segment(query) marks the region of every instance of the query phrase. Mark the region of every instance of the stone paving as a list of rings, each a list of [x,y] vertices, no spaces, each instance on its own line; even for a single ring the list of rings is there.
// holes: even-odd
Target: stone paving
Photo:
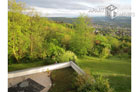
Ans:
[[[30,79],[43,86],[44,88],[39,92],[48,92],[48,91],[50,88],[52,84],[50,77],[48,77],[48,73],[46,72],[41,72],[43,73],[38,73],[30,75],[23,76],[19,77],[13,78],[8,79],[8,88],[13,87],[14,87],[18,84],[20,84],[20,87],[24,87],[28,86],[28,83],[24,81]],[[22,91],[25,92],[27,91]]]

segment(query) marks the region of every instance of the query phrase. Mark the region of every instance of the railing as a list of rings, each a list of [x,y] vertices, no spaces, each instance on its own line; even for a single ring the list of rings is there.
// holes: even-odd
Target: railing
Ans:
[[[15,71],[13,72],[9,72],[8,74],[8,78],[13,78],[23,76],[37,73],[44,72],[50,70],[51,71],[52,70],[63,69],[61,68],[71,67],[79,74],[81,74],[79,75],[85,74],[83,70],[81,69],[80,68],[80,67],[76,65],[76,64],[71,61],[69,62],[67,62],[55,64],[41,67],[27,69]]]

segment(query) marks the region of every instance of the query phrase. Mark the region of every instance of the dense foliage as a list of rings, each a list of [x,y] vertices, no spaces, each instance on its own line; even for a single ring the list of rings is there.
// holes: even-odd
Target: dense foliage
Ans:
[[[131,53],[131,40],[129,36],[111,36],[111,34],[104,35],[100,33],[96,33],[94,28],[92,27],[91,22],[90,22],[88,17],[84,15],[82,15],[76,20],[74,24],[72,24],[60,23],[48,20],[45,18],[40,17],[35,11],[30,9],[30,12],[25,12],[27,8],[24,3],[17,3],[13,0],[9,0],[9,2],[8,9],[9,7],[8,16],[8,59],[9,64],[16,63],[30,62],[32,61],[43,60],[46,62],[63,62],[72,60],[75,61],[77,60],[77,57],[86,55],[90,56],[94,56],[104,58],[110,57],[109,56],[118,54],[119,56],[122,54],[126,54],[130,55]]]
[[[74,86],[77,91],[75,92],[114,92],[114,91],[110,86],[108,80],[102,77],[103,76],[99,76],[96,78],[92,78],[92,76],[91,76],[87,74],[87,75],[82,76],[78,75],[76,79],[74,81]]]

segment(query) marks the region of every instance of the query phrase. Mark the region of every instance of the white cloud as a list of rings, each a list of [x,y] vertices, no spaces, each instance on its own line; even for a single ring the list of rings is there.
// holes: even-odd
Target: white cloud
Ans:
[[[104,8],[109,5],[112,4],[116,6],[120,11],[121,12],[130,12],[130,0],[122,1],[124,0],[21,0],[19,1],[23,1],[27,3],[27,5],[33,8],[38,12],[41,13],[41,16],[54,17],[74,17],[72,16],[76,17],[80,15],[80,13],[84,13],[88,15],[89,16],[101,16],[105,14],[104,12],[100,12],[94,13],[96,12],[91,13],[87,12],[92,8],[98,9],[100,8]],[[20,0],[16,0],[18,1]]]
[[[81,14],[79,13],[83,13],[87,14],[88,12],[88,10],[77,10],[63,9],[58,9],[48,8],[44,8],[33,6],[30,7],[33,8],[38,12],[41,13],[41,16],[54,17],[71,17],[78,16]]]

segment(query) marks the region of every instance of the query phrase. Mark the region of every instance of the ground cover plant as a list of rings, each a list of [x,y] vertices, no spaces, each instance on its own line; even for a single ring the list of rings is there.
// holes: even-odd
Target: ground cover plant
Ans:
[[[52,72],[50,77],[51,77],[52,82],[52,86],[49,91],[50,92],[76,92],[73,86],[73,81],[75,77],[76,79],[76,72],[71,68],[64,68],[66,69],[61,69],[53,71]]]

